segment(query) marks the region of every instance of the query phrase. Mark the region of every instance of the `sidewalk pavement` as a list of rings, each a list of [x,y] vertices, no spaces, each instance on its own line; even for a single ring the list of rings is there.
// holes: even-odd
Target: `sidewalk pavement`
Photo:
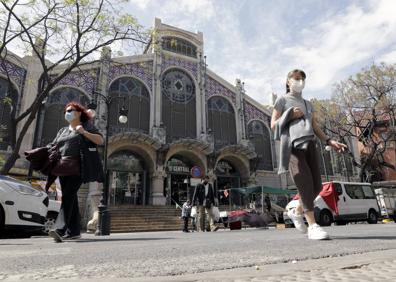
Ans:
[[[351,282],[374,281],[383,282],[392,281],[396,281],[396,249],[386,250],[343,256],[300,261],[289,261],[284,263],[272,264],[225,270],[182,275],[178,276],[169,276],[151,277],[145,278],[141,277],[128,279],[122,278],[91,279],[77,279],[78,281],[87,282],[106,282],[110,280],[113,282],[122,282],[126,281],[141,282],[258,282],[262,281],[281,282],[287,281],[300,282],[320,282],[324,281]],[[43,280],[46,281],[55,281],[53,280]]]

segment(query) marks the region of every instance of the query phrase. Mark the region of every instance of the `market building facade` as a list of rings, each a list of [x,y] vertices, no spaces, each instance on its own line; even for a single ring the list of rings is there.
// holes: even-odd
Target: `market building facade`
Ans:
[[[111,201],[112,205],[163,205],[183,202],[188,196],[191,177],[191,171],[193,167],[205,174],[209,175],[219,191],[226,187],[241,187],[249,185],[265,185],[278,188],[287,186],[287,179],[277,176],[275,145],[270,128],[270,110],[246,95],[242,82],[237,79],[234,86],[207,68],[202,32],[194,33],[164,24],[157,18],[155,24],[159,45],[149,44],[143,54],[129,57],[112,57],[110,49],[104,49],[99,60],[83,66],[63,79],[51,93],[44,103],[36,120],[26,135],[21,151],[46,144],[52,141],[58,130],[66,124],[63,117],[63,106],[71,101],[78,101],[87,106],[93,99],[98,105],[95,123],[105,135],[105,104],[97,97],[96,92],[114,97],[123,96],[110,105],[108,161],[110,173]],[[0,95],[4,96],[11,88],[15,97],[13,101],[15,109],[22,111],[30,105],[34,97],[39,75],[36,58],[32,56],[20,58],[14,54],[7,62],[12,83],[10,88],[3,72],[0,78]],[[118,112],[121,107],[128,108],[128,121],[125,125],[118,122]],[[1,111],[2,124],[6,124],[10,111],[3,105]],[[7,134],[4,128],[1,150],[7,154]],[[29,169],[25,160],[19,159],[15,168]]]

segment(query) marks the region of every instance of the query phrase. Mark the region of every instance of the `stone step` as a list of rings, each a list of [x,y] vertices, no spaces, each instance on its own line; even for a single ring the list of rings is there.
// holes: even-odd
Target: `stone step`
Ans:
[[[132,225],[130,226],[139,225],[149,225],[147,226],[154,225],[162,224],[173,225],[178,225],[183,223],[184,222],[180,220],[178,221],[111,221],[111,225],[113,226],[124,225]]]

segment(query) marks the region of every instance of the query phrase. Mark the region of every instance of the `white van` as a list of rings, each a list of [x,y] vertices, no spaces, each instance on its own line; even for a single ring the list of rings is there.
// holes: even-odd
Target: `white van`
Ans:
[[[315,200],[315,218],[319,225],[324,226],[329,226],[333,221],[340,226],[349,222],[366,221],[370,224],[376,224],[380,215],[380,211],[374,191],[370,183],[358,183],[334,181],[333,184],[334,190],[337,194],[339,198],[337,204],[339,212],[338,214],[329,207],[320,195]]]

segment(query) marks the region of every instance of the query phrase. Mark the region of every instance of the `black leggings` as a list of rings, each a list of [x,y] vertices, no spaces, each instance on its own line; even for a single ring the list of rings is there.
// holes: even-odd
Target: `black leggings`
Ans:
[[[61,209],[63,209],[64,220],[65,226],[60,230],[62,234],[63,233],[68,233],[73,236],[75,235],[79,235],[81,230],[80,221],[80,217],[77,193],[82,183],[81,177],[79,175],[75,176],[72,176],[67,176],[59,177],[62,193],[62,200]]]
[[[314,201],[322,189],[322,183],[321,178],[320,165],[318,159],[315,142],[311,141],[308,146],[307,150],[297,149],[292,148],[292,152],[289,165],[290,174],[297,188],[300,195],[302,204],[305,211],[314,211]]]

